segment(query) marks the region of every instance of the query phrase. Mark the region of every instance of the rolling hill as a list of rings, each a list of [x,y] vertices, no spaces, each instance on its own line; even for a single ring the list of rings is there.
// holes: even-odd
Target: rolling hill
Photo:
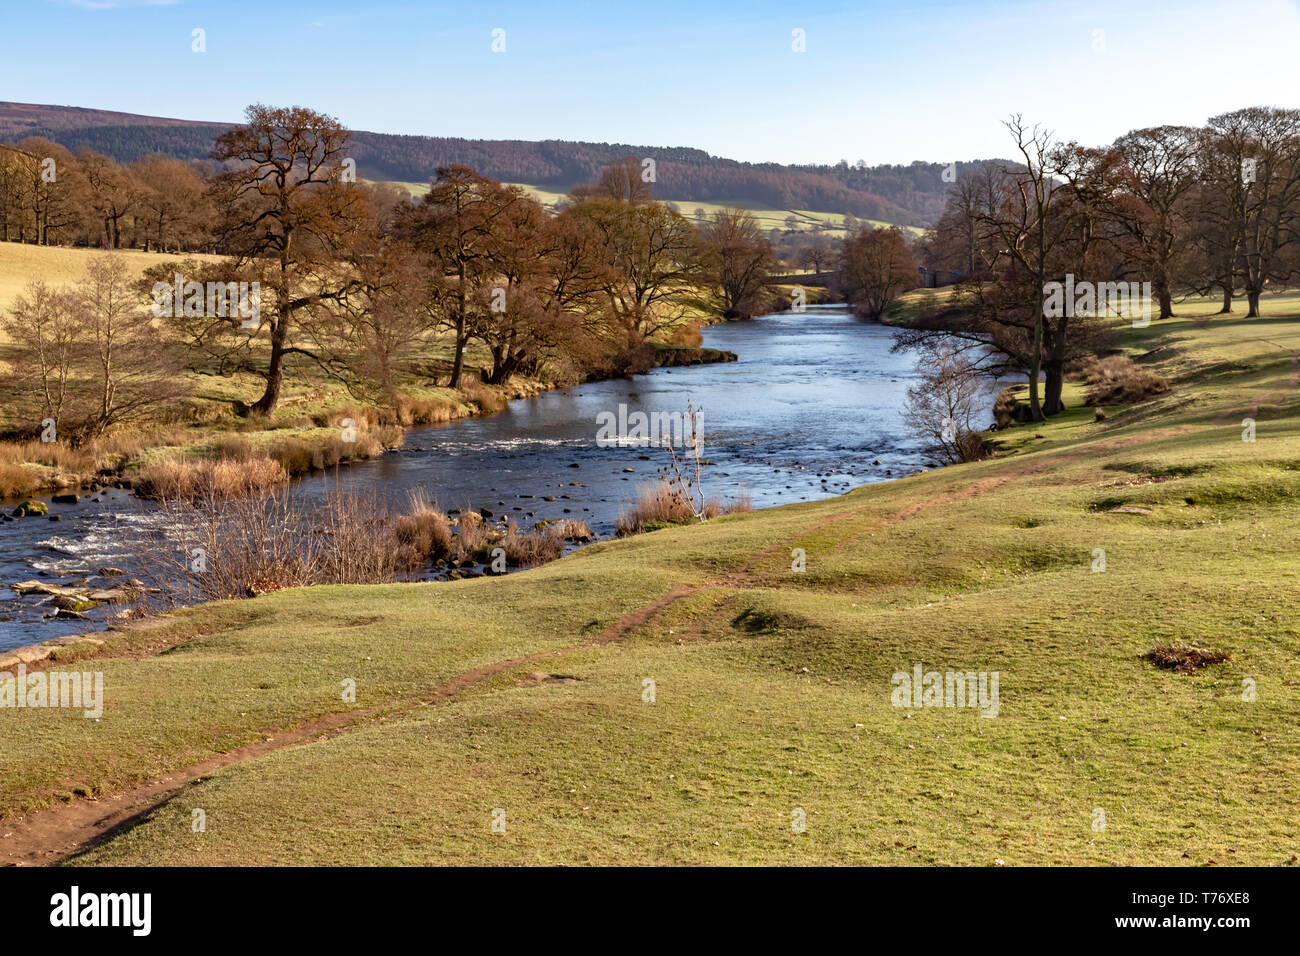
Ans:
[[[846,164],[797,166],[743,162],[714,156],[694,148],[561,141],[479,140],[353,131],[353,152],[360,174],[370,180],[427,182],[440,165],[466,164],[495,179],[562,193],[594,178],[605,164],[628,155],[656,160],[656,196],[680,204],[695,203],[734,204],[756,209],[825,211],[913,227],[929,225],[941,213],[948,187],[941,179],[942,164],[916,161],[910,164],[869,167]],[[208,158],[214,134],[231,124],[156,117],[85,108],[0,102],[0,142],[17,143],[28,137],[46,138],[74,151],[85,146],[125,163],[154,152],[185,159]]]

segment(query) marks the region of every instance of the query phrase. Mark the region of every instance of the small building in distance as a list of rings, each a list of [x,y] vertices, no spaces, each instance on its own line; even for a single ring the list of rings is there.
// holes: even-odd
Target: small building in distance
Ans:
[[[926,267],[922,266],[917,268],[921,275],[920,288],[938,288],[955,284],[960,281],[962,274],[961,270],[931,270]]]

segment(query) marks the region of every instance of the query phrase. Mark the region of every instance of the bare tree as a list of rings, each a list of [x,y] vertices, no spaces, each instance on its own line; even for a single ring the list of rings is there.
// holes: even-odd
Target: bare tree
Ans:
[[[234,269],[248,268],[257,275],[262,288],[258,333],[265,329],[270,339],[265,361],[244,364],[265,379],[265,391],[251,409],[259,415],[271,415],[279,402],[287,357],[298,354],[314,361],[319,357],[297,343],[298,322],[312,304],[344,295],[354,279],[336,267],[336,259],[367,223],[364,192],[342,179],[342,167],[350,134],[333,118],[301,107],[273,108],[257,104],[247,108],[245,124],[219,135],[213,156],[229,168],[213,179],[212,194],[222,217],[218,231],[218,246],[234,256]],[[205,316],[210,331],[227,333],[231,348],[241,349],[248,360],[256,354],[244,349],[248,336],[239,335],[237,322]]]
[[[594,199],[577,204],[568,212],[590,222],[600,233],[608,272],[604,289],[610,310],[629,332],[645,337],[677,324],[685,313],[691,297],[691,287],[698,277],[698,236],[688,220],[662,203],[653,202],[636,205],[605,199]]]
[[[917,366],[921,380],[908,389],[904,412],[906,419],[927,442],[928,449],[951,463],[974,460],[984,456],[984,442],[980,438],[976,418],[987,396],[986,381],[965,351],[939,340],[924,349]]]
[[[29,414],[55,420],[57,436],[75,446],[96,438],[115,425],[141,417],[182,393],[176,366],[133,288],[134,273],[114,254],[92,257],[82,278],[68,291],[54,290],[36,281],[17,299],[4,328],[16,344],[12,362],[27,395],[19,400]]]
[[[634,205],[651,202],[654,198],[652,181],[647,175],[643,161],[635,157],[629,156],[607,164],[603,169],[596,184],[578,186],[573,193],[575,200],[580,201],[588,199],[609,199]]]
[[[1213,271],[1226,273],[1218,280],[1225,292],[1224,311],[1230,310],[1232,282],[1240,274],[1248,300],[1248,317],[1258,317],[1260,297],[1270,283],[1286,282],[1295,272],[1290,250],[1300,236],[1300,110],[1253,107],[1211,117],[1203,140],[1202,163],[1203,202],[1200,208],[1208,221],[1202,235],[1210,245],[1209,258]]]
[[[177,366],[132,288],[134,273],[117,254],[92,258],[81,281],[75,286],[75,305],[79,312],[80,331],[86,348],[86,387],[79,392],[85,406],[78,429],[83,440],[95,438],[114,425],[142,417],[157,406],[181,394]]]
[[[89,149],[81,149],[77,155],[78,165],[87,185],[87,212],[94,223],[103,247],[110,250],[121,247],[122,222],[136,204],[138,190],[132,175],[108,157]]]
[[[1029,309],[1029,331],[1028,368],[1030,408],[1034,420],[1044,420],[1045,414],[1039,390],[1043,359],[1046,284],[1052,277],[1051,257],[1058,244],[1065,239],[1068,225],[1064,218],[1050,215],[1059,183],[1053,163],[1055,144],[1051,133],[1038,126],[1028,127],[1018,114],[1005,123],[1015,140],[1017,149],[1024,161],[1023,167],[992,166],[997,196],[995,204],[977,214],[978,220],[988,228],[998,243],[1000,256],[1009,258],[1024,275],[1026,282],[1019,283]],[[1049,406],[1049,414],[1059,410]]]
[[[435,281],[426,286],[432,297],[425,302],[428,310],[441,311],[453,336],[453,364],[448,385],[457,388],[463,373],[465,352],[480,303],[477,293],[493,270],[490,257],[495,231],[512,206],[528,198],[517,190],[511,190],[463,165],[440,167],[430,189],[413,208],[407,209],[399,218],[397,231],[427,258],[427,268],[445,277],[447,282]]]
[[[137,218],[141,224],[146,251],[152,246],[161,251],[170,251],[200,245],[212,225],[214,212],[211,208],[203,180],[193,165],[180,160],[155,154],[144,157],[133,164],[132,170],[137,184]]]
[[[917,267],[901,231],[896,227],[867,228],[845,240],[841,254],[838,283],[846,298],[860,315],[878,319],[897,296],[917,286]]]
[[[750,318],[762,307],[767,281],[776,265],[776,258],[769,243],[752,215],[743,209],[730,208],[718,211],[700,230],[701,250],[701,280],[713,289],[716,300],[715,311],[725,319]]]
[[[10,340],[9,364],[11,368],[10,385],[13,393],[6,400],[21,416],[30,419],[32,431],[37,430],[37,423],[50,418],[55,423],[56,435],[68,424],[65,414],[82,346],[75,300],[68,293],[48,286],[43,280],[33,279],[15,299],[9,312],[0,319],[0,327]]]
[[[1122,161],[1120,190],[1113,204],[1116,220],[1130,239],[1132,254],[1150,276],[1162,319],[1173,315],[1172,285],[1191,239],[1189,202],[1197,182],[1197,131],[1187,127],[1164,126],[1132,131],[1119,138],[1114,147]]]

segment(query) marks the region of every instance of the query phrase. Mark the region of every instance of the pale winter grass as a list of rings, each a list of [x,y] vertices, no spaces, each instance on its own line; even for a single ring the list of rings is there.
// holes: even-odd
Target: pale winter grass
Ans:
[[[417,489],[409,493],[408,512],[396,518],[395,531],[397,541],[404,546],[410,547],[430,560],[444,559],[452,554],[454,538],[451,522],[447,515],[439,511],[423,490]]]
[[[266,495],[289,480],[289,475],[280,463],[269,457],[243,459],[232,458],[189,460],[167,460],[147,466],[141,470],[135,484],[137,495],[166,501],[182,499],[192,501],[230,499],[253,495]]]
[[[114,476],[125,463],[135,459],[147,445],[139,436],[111,433],[76,449],[57,442],[48,443],[37,440],[0,442],[0,497],[16,497],[46,490],[80,486],[101,478],[107,480]]]
[[[333,467],[341,463],[376,457],[389,448],[401,446],[404,431],[398,426],[378,425],[357,433],[354,441],[345,441],[340,434],[323,439],[295,437],[273,442],[265,452],[280,464],[290,476]]]
[[[542,524],[530,531],[521,530],[513,521],[504,529],[493,527],[477,512],[466,509],[455,523],[421,491],[411,493],[407,512],[395,520],[396,541],[402,546],[412,548],[426,560],[436,563],[457,563],[465,561],[491,562],[494,548],[502,549],[508,567],[533,567],[561,557],[567,543],[592,541],[595,536],[586,522],[570,519]]]
[[[674,524],[687,524],[697,521],[705,521],[725,514],[752,511],[752,501],[748,493],[742,491],[729,503],[715,497],[707,498],[699,509],[686,492],[666,479],[661,478],[656,482],[638,486],[636,500],[624,507],[616,521],[616,533],[621,537]]]
[[[549,526],[541,530],[521,531],[514,522],[510,522],[504,535],[500,537],[494,546],[504,549],[507,566],[532,567],[557,559],[563,555],[565,540]]]
[[[470,380],[461,383],[459,389],[466,397],[469,402],[477,406],[481,413],[488,414],[496,413],[506,406],[508,400],[500,393],[474,380]]]

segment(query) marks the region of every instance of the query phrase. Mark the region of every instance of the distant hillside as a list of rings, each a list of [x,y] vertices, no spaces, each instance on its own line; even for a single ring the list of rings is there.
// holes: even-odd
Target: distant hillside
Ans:
[[[353,152],[360,174],[369,180],[428,181],[439,165],[466,164],[495,179],[559,191],[593,180],[606,163],[629,155],[656,159],[656,195],[661,199],[682,202],[732,203],[751,207],[832,211],[910,226],[928,225],[941,214],[948,186],[941,179],[942,164],[917,162],[893,166],[790,166],[773,163],[749,163],[716,157],[694,148],[560,141],[476,140],[353,131]],[[101,110],[0,102],[0,142],[14,143],[32,135],[49,139],[73,150],[86,146],[124,163],[153,152],[185,159],[208,158],[214,134],[230,124],[151,117]]]

